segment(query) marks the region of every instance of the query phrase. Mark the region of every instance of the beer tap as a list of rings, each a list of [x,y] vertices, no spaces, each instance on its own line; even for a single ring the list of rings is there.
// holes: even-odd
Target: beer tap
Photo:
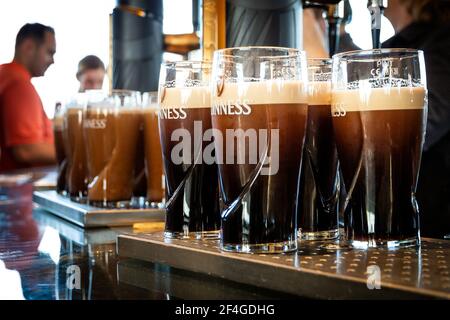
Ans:
[[[329,5],[324,15],[324,16],[328,22],[328,28],[329,50],[330,56],[333,56],[339,48],[340,32],[340,28],[342,21],[344,17],[344,1],[342,1],[337,4]]]
[[[369,10],[371,17],[371,21],[372,41],[373,49],[377,49],[381,47],[380,37],[381,21],[381,16],[384,10],[388,5],[388,0],[368,0],[367,6]]]

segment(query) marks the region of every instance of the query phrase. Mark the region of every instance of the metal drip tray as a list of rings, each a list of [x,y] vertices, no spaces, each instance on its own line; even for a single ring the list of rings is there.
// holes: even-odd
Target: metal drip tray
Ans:
[[[165,217],[165,210],[157,208],[141,209],[104,209],[74,202],[67,198],[58,194],[56,191],[35,191],[33,194],[33,201],[46,210],[62,218],[82,227],[88,228],[93,227],[116,226],[129,226],[135,223],[164,221]]]
[[[331,299],[407,299],[427,298],[450,299],[450,241],[430,239],[423,239],[421,247],[391,250],[380,249],[360,250],[344,249],[334,250],[324,249],[316,245],[302,245],[297,252],[289,254],[241,254],[220,252],[218,240],[166,240],[161,232],[145,234],[118,236],[118,253],[121,258],[130,258],[168,265],[175,268],[202,273],[241,283],[304,297]]]

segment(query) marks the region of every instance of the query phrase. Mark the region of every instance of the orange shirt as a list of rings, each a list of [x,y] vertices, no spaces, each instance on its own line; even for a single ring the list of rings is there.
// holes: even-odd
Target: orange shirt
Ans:
[[[25,164],[18,163],[14,158],[12,152],[12,147],[18,145],[26,144],[49,143],[53,143],[53,137],[52,124],[45,114],[42,103],[38,94],[31,82],[31,77],[29,72],[20,64],[14,62],[6,64],[0,65],[0,173],[17,169],[26,168]]]

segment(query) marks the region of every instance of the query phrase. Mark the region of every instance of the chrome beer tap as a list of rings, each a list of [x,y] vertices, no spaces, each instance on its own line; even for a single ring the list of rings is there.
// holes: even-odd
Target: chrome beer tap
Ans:
[[[383,14],[383,10],[388,7],[388,0],[368,0],[367,6],[371,16],[372,43],[374,50],[381,47],[380,37],[381,21],[381,15]]]

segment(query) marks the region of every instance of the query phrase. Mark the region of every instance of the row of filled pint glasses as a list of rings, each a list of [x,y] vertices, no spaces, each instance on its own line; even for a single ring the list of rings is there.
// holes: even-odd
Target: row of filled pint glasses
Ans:
[[[344,232],[334,246],[373,247],[400,247],[420,244],[419,215],[415,194],[426,122],[427,96],[424,57],[421,51],[405,49],[389,49],[351,52],[335,55],[332,60],[307,59],[304,52],[296,49],[269,47],[242,47],[215,51],[213,63],[188,61],[163,63],[161,67],[157,115],[152,114],[159,125],[159,135],[165,178],[165,202],[166,212],[165,237],[206,239],[219,237],[221,250],[240,252],[284,252],[297,250],[298,233],[303,240],[333,240],[339,237],[338,215],[343,216]],[[111,164],[114,156],[125,157],[123,153],[136,151],[131,140],[134,136],[119,135],[129,145],[120,151],[112,152]],[[129,157],[127,163],[110,171],[132,172],[135,158]],[[101,184],[104,189],[122,187],[125,180],[110,180]],[[88,199],[95,200],[90,193],[99,176],[94,173],[88,179]],[[151,162],[147,162],[148,181],[152,181]],[[94,143],[94,148],[108,148],[107,142]],[[145,155],[154,153],[157,147],[145,148]],[[124,125],[125,130],[137,126],[137,122]],[[95,122],[83,126],[87,127],[102,127]],[[151,116],[144,113],[145,122]],[[86,153],[90,152],[86,138]]]
[[[68,196],[71,200],[100,207],[117,208],[129,208],[162,205],[164,194],[164,183],[157,115],[157,93],[146,93],[142,95],[137,91],[115,90],[109,95],[99,89],[76,95],[61,108],[56,111],[54,123],[55,144],[59,166],[57,184],[57,192]]]
[[[338,216],[340,210],[344,218],[344,234],[337,246],[372,247],[400,247],[420,244],[419,215],[415,194],[426,122],[427,94],[423,52],[414,50],[398,49],[359,51],[335,55],[332,60],[307,60],[304,52],[295,49],[268,47],[244,47],[215,51],[213,63],[193,62],[163,63],[160,74],[159,105],[159,126],[166,180],[166,206],[167,212],[165,236],[169,238],[207,238],[220,236],[221,250],[243,252],[284,252],[297,249],[298,229],[303,240],[335,240],[339,234]]]

